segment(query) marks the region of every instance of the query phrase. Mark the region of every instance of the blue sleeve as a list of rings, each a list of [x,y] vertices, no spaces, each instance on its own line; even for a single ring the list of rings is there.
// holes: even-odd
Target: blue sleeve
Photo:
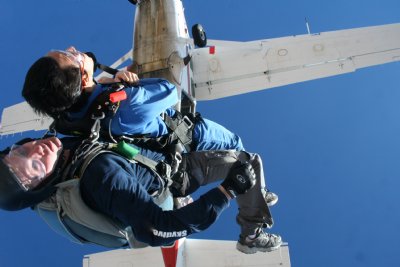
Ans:
[[[81,186],[82,196],[89,206],[118,220],[127,225],[131,226],[135,236],[138,240],[146,243],[152,246],[157,246],[169,244],[178,239],[203,230],[207,228],[216,221],[223,210],[229,206],[229,202],[223,193],[217,188],[211,190],[192,203],[180,209],[171,211],[164,211],[153,202],[152,198],[148,193],[150,186],[148,181],[154,179],[153,175],[147,169],[135,164],[129,163],[120,158],[115,157],[113,158],[106,155],[100,155],[89,165],[81,181]]]
[[[118,127],[113,127],[115,131],[115,134],[125,133],[134,134],[138,133],[142,134],[153,133],[157,135],[165,134],[164,129],[157,129],[159,122],[157,120],[160,114],[178,102],[178,96],[176,86],[163,79],[144,79],[140,81],[139,86],[127,88],[125,90],[127,94],[127,100],[122,102],[117,113],[118,123]]]

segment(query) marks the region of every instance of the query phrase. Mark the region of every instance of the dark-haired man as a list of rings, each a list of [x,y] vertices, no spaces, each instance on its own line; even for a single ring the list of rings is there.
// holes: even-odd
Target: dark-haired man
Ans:
[[[67,114],[68,120],[75,121],[83,118],[94,101],[101,93],[108,89],[109,85],[95,83],[93,75],[94,63],[93,59],[86,54],[78,51],[73,47],[64,50],[52,50],[45,56],[36,61],[30,68],[26,76],[22,93],[27,102],[38,112],[57,118],[61,114]],[[127,99],[121,102],[110,124],[112,128],[110,132],[114,135],[144,136],[154,138],[168,136],[170,130],[161,114],[165,114],[172,118],[177,113],[172,107],[179,101],[176,87],[168,81],[161,79],[143,79],[139,80],[136,74],[126,71],[120,71],[112,81],[116,82],[122,80],[133,85],[123,89],[126,93]],[[192,133],[187,133],[193,141],[191,148],[196,151],[207,150],[225,150],[229,149],[244,150],[241,138],[224,127],[212,121],[199,117],[191,129]]]

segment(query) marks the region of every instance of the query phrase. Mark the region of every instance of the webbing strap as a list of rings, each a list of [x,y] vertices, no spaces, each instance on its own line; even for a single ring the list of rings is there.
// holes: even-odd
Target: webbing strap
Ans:
[[[152,194],[153,197],[159,197],[169,185],[172,184],[171,175],[171,166],[163,161],[157,162],[149,158],[138,153],[133,156],[134,157],[129,158],[121,154],[117,151],[109,150],[116,144],[108,144],[108,146],[106,147],[102,145],[96,146],[95,144],[93,149],[91,149],[85,153],[83,161],[80,165],[78,171],[77,175],[75,175],[75,167],[72,174],[77,178],[81,178],[83,175],[87,167],[92,161],[96,157],[101,154],[105,153],[109,153],[124,157],[126,159],[134,163],[139,163],[150,169],[156,176],[160,183],[160,189]]]
[[[161,184],[160,189],[156,192],[152,194],[153,197],[157,197],[163,194],[163,193],[167,187],[168,187],[172,184],[171,175],[171,166],[168,164],[162,161],[160,162],[156,162],[140,154],[136,154],[133,160],[146,166],[150,168],[156,176]]]
[[[188,153],[191,149],[192,137],[192,130],[194,125],[192,121],[186,116],[182,117],[181,119],[179,115],[174,117],[171,117],[166,114],[165,113],[163,117],[165,123],[169,129],[173,132],[185,148]]]
[[[110,67],[103,64],[98,63],[96,64],[97,68],[98,68],[112,75],[116,75],[118,71],[119,70]]]

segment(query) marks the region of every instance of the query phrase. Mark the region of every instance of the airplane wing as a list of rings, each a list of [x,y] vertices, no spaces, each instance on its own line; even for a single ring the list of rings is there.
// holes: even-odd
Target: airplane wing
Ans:
[[[216,46],[195,49],[192,54],[193,86],[193,94],[196,100],[209,100],[251,92],[314,79],[352,72],[359,68],[392,62],[400,60],[400,24],[390,24],[386,25],[328,32],[246,42],[212,40],[208,42]],[[46,130],[52,121],[49,117],[37,116],[27,104],[23,102],[3,110],[0,128],[0,135],[6,135],[31,130]],[[111,66],[116,67],[133,58],[131,49]],[[104,76],[102,72],[97,78]]]
[[[246,93],[309,80],[352,72],[359,68],[392,62],[400,60],[400,24],[389,24],[380,26],[368,27],[287,37],[246,42],[234,42],[212,41],[216,46],[195,49],[192,55],[194,92],[195,100],[209,100]]]
[[[97,267],[120,266],[157,266],[180,267],[199,267],[208,266],[219,267],[228,266],[255,267],[259,266],[282,267],[290,267],[289,250],[287,244],[282,245],[278,250],[270,252],[247,255],[237,251],[235,247],[236,241],[199,240],[197,239],[184,239],[172,259],[162,255],[159,247],[149,247],[141,249],[122,249],[87,255],[83,258],[83,267]]]
[[[46,130],[52,122],[53,120],[47,116],[43,116],[36,114],[26,101],[3,109],[1,120],[0,131],[0,135],[7,135],[27,131],[33,130],[37,131],[42,130]]]

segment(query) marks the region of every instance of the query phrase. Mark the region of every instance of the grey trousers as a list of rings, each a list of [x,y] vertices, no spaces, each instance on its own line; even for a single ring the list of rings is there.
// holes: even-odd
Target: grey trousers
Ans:
[[[180,168],[181,174],[185,174],[188,184],[183,195],[187,195],[197,190],[199,186],[205,185],[217,181],[225,179],[229,173],[234,164],[239,161],[244,162],[248,161],[254,169],[256,176],[256,185],[243,195],[238,195],[236,199],[238,204],[239,211],[237,217],[237,221],[241,228],[241,234],[244,235],[254,234],[259,227],[272,227],[273,220],[265,199],[266,191],[262,161],[259,155],[243,151],[225,150],[223,151],[200,151],[184,154]]]

